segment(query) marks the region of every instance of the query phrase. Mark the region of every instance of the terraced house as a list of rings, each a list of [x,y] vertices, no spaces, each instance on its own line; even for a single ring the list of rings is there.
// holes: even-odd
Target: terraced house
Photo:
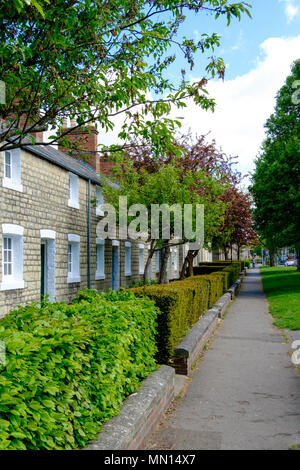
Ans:
[[[102,201],[101,178],[98,173],[102,163],[102,171],[108,173],[110,162],[101,161],[97,151],[97,134],[95,130],[85,135],[87,150],[91,152],[92,159],[86,164],[67,155],[62,151],[46,145],[27,145],[22,149],[15,149],[0,153],[0,316],[4,316],[14,307],[30,301],[39,301],[46,294],[50,300],[71,302],[77,291],[85,287],[95,288],[99,290],[116,289],[120,286],[128,287],[132,280],[141,281],[148,254],[149,246],[133,241],[98,239],[96,233],[96,226],[103,214],[101,207]],[[178,277],[185,250],[178,248],[172,248],[170,259],[169,274],[170,279]],[[159,252],[157,252],[150,267],[149,273],[151,278],[155,279],[159,270]],[[79,136],[73,131],[71,138],[75,139]],[[98,201],[96,206],[90,203],[94,200]],[[41,139],[42,135],[34,136]]]

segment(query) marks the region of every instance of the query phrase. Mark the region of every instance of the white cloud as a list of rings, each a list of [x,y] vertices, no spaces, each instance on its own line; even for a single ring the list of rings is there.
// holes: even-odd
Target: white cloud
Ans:
[[[299,6],[297,6],[295,2],[299,0],[279,0],[280,3],[285,3],[285,12],[287,19],[288,23],[292,22],[299,14],[300,13],[300,9]]]
[[[195,134],[201,135],[210,132],[209,139],[215,138],[217,145],[221,146],[226,153],[239,156],[239,168],[244,173],[251,171],[254,167],[253,161],[258,154],[261,144],[264,139],[264,124],[274,109],[276,92],[280,89],[289,73],[292,62],[299,57],[300,45],[300,36],[291,39],[279,38],[269,38],[260,45],[261,53],[256,62],[255,67],[249,73],[224,82],[212,82],[207,86],[211,96],[215,97],[217,105],[214,113],[201,110],[191,102],[185,110],[174,111],[173,116],[184,116],[182,129],[185,133],[189,129]]]
[[[209,83],[208,90],[211,96],[215,98],[217,105],[214,113],[205,111],[190,102],[185,109],[173,110],[171,117],[183,117],[181,132],[185,133],[190,129],[194,135],[208,134],[208,140],[215,139],[218,146],[222,148],[226,154],[239,156],[239,168],[244,174],[254,170],[254,160],[258,154],[262,143],[265,137],[264,124],[274,109],[276,92],[281,88],[290,72],[290,67],[294,60],[299,58],[300,44],[300,36],[293,38],[269,38],[260,45],[260,53],[255,62],[253,69],[244,75],[238,76],[235,79]],[[99,137],[99,143],[110,144],[120,142],[117,136],[125,117],[121,115],[114,121],[116,126],[113,131],[106,134],[100,130]]]

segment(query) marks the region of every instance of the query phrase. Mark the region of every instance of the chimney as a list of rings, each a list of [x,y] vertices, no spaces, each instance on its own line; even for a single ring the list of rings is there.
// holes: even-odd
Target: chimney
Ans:
[[[100,160],[99,155],[97,151],[97,140],[98,132],[95,127],[96,126],[89,125],[87,126],[79,127],[70,131],[66,136],[71,145],[71,149],[73,154],[73,158],[77,158],[80,154],[80,159],[89,165],[98,172],[100,171]],[[64,120],[63,127],[64,132],[69,129],[71,129],[77,125],[76,121],[71,120],[71,124],[70,128],[68,128],[66,120]],[[69,154],[69,149],[58,145],[58,149],[64,153]]]
[[[37,122],[40,118],[39,112],[39,108],[35,108],[35,111],[31,110],[30,117],[28,120],[26,128],[28,129],[32,127],[33,124],[35,124],[35,118],[37,118]],[[23,114],[20,115],[19,124],[18,128],[23,129],[24,126],[26,122],[27,117],[27,113],[25,112],[26,106],[23,107],[24,110]],[[17,120],[18,117],[16,111],[15,107],[19,106],[20,102],[18,98],[13,101],[12,106],[13,111],[10,115],[12,118]],[[30,133],[34,138],[40,142],[43,142],[43,132],[30,132]]]
[[[99,160],[99,172],[107,176],[109,176],[111,172],[111,170],[113,166],[113,160],[108,158],[107,156],[101,156]]]

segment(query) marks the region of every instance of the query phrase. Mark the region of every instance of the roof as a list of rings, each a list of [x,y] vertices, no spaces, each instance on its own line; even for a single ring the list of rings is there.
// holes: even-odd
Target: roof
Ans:
[[[54,164],[59,166],[87,180],[91,180],[93,183],[101,185],[101,179],[97,172],[92,168],[88,165],[84,163],[80,160],[72,158],[64,153],[49,145],[26,145],[22,148],[39,157],[47,160]]]

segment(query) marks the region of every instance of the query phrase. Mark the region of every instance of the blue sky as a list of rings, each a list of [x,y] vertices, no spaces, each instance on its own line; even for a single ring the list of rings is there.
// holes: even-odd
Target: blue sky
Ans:
[[[260,44],[270,37],[297,37],[300,33],[300,0],[248,0],[252,7],[251,11],[252,19],[245,15],[242,17],[241,21],[233,20],[228,28],[225,18],[215,21],[213,17],[209,15],[191,15],[185,27],[186,34],[190,34],[193,30],[195,38],[199,37],[202,32],[210,33],[215,32],[221,36],[221,46],[217,51],[224,59],[228,67],[226,74],[226,79],[231,79],[248,72],[256,62]]]
[[[185,110],[175,110],[171,113],[173,117],[183,117],[183,132],[191,130],[194,135],[208,134],[208,140],[215,139],[217,144],[227,154],[238,155],[239,168],[242,173],[251,173],[254,168],[254,161],[259,152],[264,136],[264,124],[274,109],[276,92],[280,89],[290,72],[290,67],[293,61],[300,58],[300,0],[248,0],[252,5],[252,20],[245,14],[240,21],[234,19],[228,28],[225,18],[215,20],[213,16],[203,13],[196,15],[188,13],[182,34],[199,39],[202,33],[218,33],[221,37],[221,45],[214,54],[223,57],[227,68],[224,82],[215,80],[208,84],[209,93],[216,99],[217,105],[214,113],[201,110],[190,102]],[[200,55],[193,70],[187,72],[186,78],[190,80],[198,80],[203,77],[207,59]],[[176,80],[184,63],[178,54],[176,62],[170,69],[170,78]],[[104,143],[116,142],[117,130],[121,123],[120,119],[116,124],[116,131],[106,136],[100,135],[98,140]]]

